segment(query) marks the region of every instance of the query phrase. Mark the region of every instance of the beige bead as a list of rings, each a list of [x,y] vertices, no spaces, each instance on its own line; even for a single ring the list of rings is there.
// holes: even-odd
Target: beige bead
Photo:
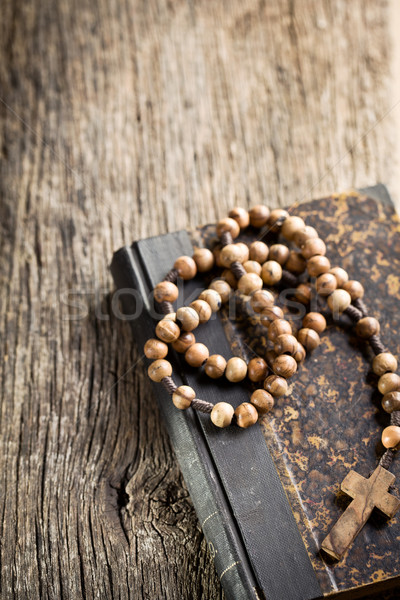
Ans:
[[[174,350],[179,353],[185,353],[187,349],[195,343],[195,337],[193,333],[189,332],[182,332],[178,338],[171,344]]]
[[[260,263],[257,262],[252,260],[249,260],[242,264],[247,273],[254,273],[260,276],[262,268]]]
[[[218,222],[216,227],[216,231],[219,238],[225,232],[229,232],[234,240],[238,236],[240,232],[240,228],[238,222],[233,219],[228,217],[228,218],[223,219]]]
[[[304,272],[306,268],[306,262],[299,252],[294,251],[290,251],[289,256],[285,264],[285,269],[295,274],[300,274]]]
[[[170,320],[166,319],[162,319],[157,323],[155,332],[158,338],[167,343],[171,343],[178,339],[180,333],[180,329],[178,325],[174,322]]]
[[[162,281],[155,286],[154,291],[154,297],[157,302],[161,302],[165,301],[173,303],[178,297],[179,293],[178,287],[174,283],[166,281]]]
[[[400,378],[398,374],[392,373],[384,373],[380,378],[378,382],[378,388],[381,394],[385,395],[391,392],[398,391],[400,390]]]
[[[304,258],[308,260],[314,256],[320,255],[322,256],[326,254],[326,246],[324,242],[319,237],[314,239],[310,239],[305,242],[301,248],[301,252]]]
[[[375,374],[380,376],[388,372],[395,372],[397,369],[397,360],[394,355],[388,352],[384,352],[377,355],[373,360],[372,369]]]
[[[177,271],[179,276],[184,280],[189,280],[194,278],[197,272],[197,267],[196,263],[192,257],[186,256],[181,256],[174,262],[174,267]]]
[[[196,395],[194,390],[190,386],[182,385],[175,390],[172,395],[172,401],[175,406],[179,409],[184,410],[189,408]]]
[[[199,248],[194,251],[193,255],[193,259],[196,264],[198,272],[202,273],[211,270],[214,265],[214,255],[209,249],[205,248]]]
[[[298,341],[293,335],[289,334],[282,334],[277,337],[274,346],[274,350],[277,355],[288,355],[293,356],[296,354],[298,347]]]
[[[337,287],[337,282],[336,278],[332,273],[326,272],[319,276],[316,281],[316,290],[319,295],[324,296],[329,296]]]
[[[234,412],[238,426],[242,428],[247,428],[253,425],[257,422],[258,418],[258,413],[256,408],[250,403],[245,402],[239,405]]]
[[[274,398],[270,393],[265,390],[261,389],[257,389],[252,393],[250,400],[257,410],[258,414],[261,415],[267,414],[274,406]]]
[[[270,211],[268,207],[264,205],[257,205],[252,207],[249,212],[250,224],[255,227],[260,228],[266,224],[270,215]]]
[[[259,382],[264,380],[267,374],[268,368],[267,364],[263,358],[259,357],[255,357],[249,361],[247,369],[247,373],[250,380],[254,382]]]
[[[190,307],[195,310],[198,315],[200,324],[208,322],[211,317],[212,313],[211,307],[208,303],[203,300],[197,300],[193,301],[190,305]]]
[[[314,239],[318,238],[318,234],[315,228],[310,226],[305,226],[304,229],[300,230],[295,233],[293,237],[293,241],[297,247],[302,248],[307,241],[307,240]]]
[[[234,407],[228,403],[224,402],[220,402],[213,406],[210,417],[212,422],[216,426],[222,428],[226,427],[230,425],[232,421],[234,413]]]
[[[292,328],[290,324],[287,320],[283,319],[276,319],[269,324],[268,331],[268,338],[271,342],[275,342],[279,336],[284,335],[292,335]]]
[[[393,448],[397,447],[400,442],[400,427],[396,426],[388,426],[383,430],[382,435],[382,443],[385,448]]]
[[[285,220],[282,226],[281,232],[284,237],[289,241],[293,240],[294,236],[297,232],[302,230],[306,227],[303,219],[299,217],[295,216],[288,216]]]
[[[284,315],[283,311],[280,307],[276,306],[271,306],[273,307],[265,308],[263,309],[260,316],[261,317],[261,321],[263,325],[268,327],[270,323],[271,322],[278,319],[283,319]]]
[[[295,360],[292,356],[286,355],[281,355],[274,360],[272,364],[272,369],[275,374],[281,376],[285,378],[289,378],[294,375],[297,370],[297,364]]]
[[[221,278],[220,278],[213,280],[209,286],[209,289],[216,291],[220,296],[222,301],[222,303],[226,303],[229,299],[232,290],[230,285],[225,281]]]
[[[210,306],[213,312],[217,312],[220,308],[222,304],[222,300],[220,294],[214,290],[210,289],[206,289],[199,295],[199,299],[202,300],[206,301]]]
[[[247,371],[247,366],[246,362],[242,359],[238,357],[231,357],[227,362],[225,372],[225,376],[229,381],[233,382],[237,382],[242,381],[246,377]]]
[[[315,330],[319,334],[323,333],[326,328],[326,320],[324,316],[320,313],[316,312],[310,312],[304,316],[302,323],[303,328],[307,328]]]
[[[223,267],[225,266],[221,256],[222,247],[220,246],[216,246],[218,247],[213,248],[213,253],[215,261],[215,265],[219,267]]]
[[[238,287],[239,291],[245,295],[249,295],[253,292],[261,289],[263,285],[263,281],[260,276],[254,273],[247,273],[241,277],[238,281]]]
[[[250,221],[249,214],[247,210],[241,207],[234,207],[234,208],[230,210],[228,216],[236,221],[241,229],[245,229],[249,225]]]
[[[221,274],[221,278],[225,280],[231,287],[232,289],[236,289],[237,287],[237,280],[236,278],[230,269],[225,269]]]
[[[333,267],[329,272],[335,275],[335,276],[337,280],[337,286],[338,288],[342,288],[345,282],[346,283],[347,282],[349,278],[347,273],[343,268],[339,267]]]
[[[379,334],[380,330],[380,325],[378,320],[372,317],[363,317],[357,322],[356,327],[356,332],[358,336],[364,339],[368,339],[374,335]]]
[[[269,254],[269,250],[268,246],[264,243],[260,241],[256,241],[251,243],[249,247],[249,255],[250,259],[257,262],[261,264],[267,260]]]
[[[289,217],[289,213],[283,209],[275,209],[271,211],[271,212],[267,222],[270,231],[277,232],[281,228],[284,221],[286,219]]]
[[[236,245],[242,250],[243,256],[242,262],[244,262],[248,260],[249,258],[249,247],[243,242],[237,242]]]
[[[270,260],[273,260],[277,262],[282,266],[285,264],[289,256],[290,252],[289,248],[282,244],[272,244],[269,249],[269,256]]]
[[[293,355],[293,357],[296,361],[298,363],[303,361],[306,357],[306,351],[302,344],[298,342],[296,351]]]
[[[209,356],[209,352],[207,347],[201,343],[197,342],[190,346],[185,353],[185,359],[188,364],[193,367],[199,367],[203,365],[207,360]]]
[[[223,376],[226,368],[226,361],[223,356],[218,354],[214,354],[208,358],[204,368],[205,372],[210,378],[215,379]]]
[[[392,391],[385,394],[382,399],[382,406],[384,410],[388,413],[392,413],[394,411],[400,411],[400,395],[399,391]]]
[[[260,289],[255,291],[251,296],[250,300],[250,304],[252,308],[255,313],[261,313],[265,308],[269,308],[274,306],[274,297],[268,290],[264,290]]]
[[[273,285],[277,283],[281,280],[282,276],[282,267],[278,262],[269,260],[262,265],[261,277],[265,284],[269,285]]]
[[[148,375],[152,381],[161,382],[164,378],[172,375],[172,366],[170,362],[163,359],[159,359],[152,362],[148,368]]]
[[[176,312],[170,312],[172,313],[168,313],[163,316],[162,319],[165,319],[170,320],[176,322]]]
[[[279,398],[286,395],[288,390],[288,384],[285,378],[276,375],[271,375],[266,378],[264,382],[264,386],[265,390],[272,394],[275,398]]]
[[[247,246],[245,246],[246,250],[244,250],[243,245],[239,244],[229,244],[225,246],[221,249],[220,258],[223,266],[228,267],[234,262],[238,262],[242,263],[245,260],[248,253]]]
[[[194,309],[190,307],[185,306],[179,308],[176,313],[177,321],[183,331],[191,331],[195,329],[199,324],[199,315]]]
[[[307,305],[311,301],[312,295],[312,289],[310,285],[306,283],[300,283],[296,288],[294,296],[296,300],[302,304]]]
[[[307,262],[307,268],[308,272],[311,277],[317,277],[322,274],[328,272],[330,268],[330,263],[329,259],[324,256],[318,255],[310,258]]]
[[[147,358],[152,359],[161,359],[165,357],[168,352],[168,348],[167,344],[158,339],[153,338],[146,341],[144,348],[144,353]]]
[[[320,338],[318,333],[314,329],[306,328],[301,328],[298,333],[298,340],[306,350],[310,352],[319,346],[320,342]]]
[[[328,297],[327,302],[329,307],[333,314],[340,314],[350,306],[351,302],[351,298],[349,293],[342,289],[337,289]]]
[[[364,289],[361,283],[355,280],[349,280],[342,285],[342,288],[348,292],[350,294],[352,301],[363,297],[364,295]]]

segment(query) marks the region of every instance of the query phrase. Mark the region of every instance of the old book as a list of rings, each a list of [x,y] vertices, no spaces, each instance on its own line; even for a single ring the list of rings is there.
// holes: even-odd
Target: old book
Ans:
[[[357,339],[346,316],[336,322],[329,318],[320,347],[309,356],[291,380],[290,395],[277,401],[274,410],[248,431],[233,427],[219,431],[210,423],[209,416],[175,408],[163,386],[154,383],[154,391],[201,525],[209,543],[222,584],[228,599],[308,600],[324,597],[361,597],[400,585],[400,515],[387,522],[378,512],[373,512],[348,553],[337,563],[319,551],[322,541],[350,501],[338,488],[351,468],[366,478],[374,469],[381,451],[380,432],[390,417],[380,409],[380,395],[370,371],[372,353],[364,342]],[[400,323],[398,318],[400,303],[400,223],[385,188],[380,185],[363,191],[337,195],[303,204],[291,211],[316,228],[327,245],[327,254],[333,265],[340,265],[363,284],[369,313],[381,321],[383,340],[393,353],[399,355]],[[209,244],[215,237],[215,229],[209,226],[190,233],[180,232],[139,241],[114,253],[111,269],[125,313],[132,316],[130,320],[139,348],[153,335],[157,316],[150,296],[151,288],[164,277],[178,256],[192,253],[194,245]],[[196,329],[196,340],[206,342],[211,352],[228,356],[265,353],[265,332],[256,319],[246,319],[245,306],[230,304],[215,321]],[[174,365],[174,379],[178,385],[184,382],[195,387],[198,397],[214,402],[226,400],[236,406],[249,398],[249,387],[220,380],[210,380],[200,371],[189,367],[171,351],[168,356]],[[189,303],[204,286],[202,279],[195,279],[182,286],[178,304]],[[297,309],[282,292],[277,300],[295,323]],[[391,471],[400,478],[400,465],[394,461]],[[275,237],[269,233],[265,241],[272,244]]]

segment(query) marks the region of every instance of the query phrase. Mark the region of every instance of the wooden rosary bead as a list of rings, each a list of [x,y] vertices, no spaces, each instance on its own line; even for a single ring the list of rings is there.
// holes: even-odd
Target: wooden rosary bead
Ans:
[[[274,360],[272,364],[272,369],[275,374],[283,377],[287,379],[294,375],[297,370],[297,364],[295,360],[292,356],[286,355],[281,355]]]
[[[269,323],[275,320],[284,318],[284,314],[282,309],[280,307],[276,306],[271,306],[273,307],[268,307],[263,309],[260,316],[261,317],[261,321],[265,326],[269,326]]]
[[[249,260],[243,263],[243,265],[244,269],[249,273],[254,273],[260,276],[262,269],[262,268],[260,263],[253,260]]]
[[[345,282],[346,283],[347,282],[349,278],[347,273],[343,268],[339,267],[333,267],[329,272],[333,274],[336,278],[337,282],[337,286],[338,288],[342,288]]]
[[[241,277],[238,281],[238,287],[239,291],[246,295],[250,295],[253,292],[257,290],[261,290],[263,285],[263,281],[260,276],[254,273],[247,273]]]
[[[275,209],[271,211],[271,212],[269,217],[267,221],[268,226],[270,231],[277,232],[281,227],[284,221],[289,217],[289,213],[283,209]]]
[[[249,248],[246,243],[242,242],[237,242],[236,245],[242,250],[243,256],[242,262],[249,260]]]
[[[382,443],[385,448],[396,448],[400,442],[400,426],[388,426],[383,430],[382,435]]]
[[[289,257],[290,251],[288,247],[282,244],[272,244],[269,249],[269,259],[278,262],[282,266],[284,265]],[[260,261],[263,262],[265,261]]]
[[[361,283],[355,280],[349,280],[342,285],[342,288],[348,292],[350,294],[352,301],[363,297],[364,295],[364,289]]]
[[[218,246],[213,248],[213,254],[215,261],[215,265],[218,267],[224,267],[225,265],[221,257],[222,246]]]
[[[304,347],[307,351],[311,351],[318,347],[320,343],[320,338],[318,333],[314,329],[306,328],[301,328],[298,333],[298,340]]]
[[[239,405],[234,412],[238,426],[242,428],[247,428],[253,425],[257,422],[258,418],[258,413],[256,408],[250,403],[246,402]]]
[[[358,336],[364,339],[368,339],[374,335],[379,334],[380,330],[380,325],[378,320],[372,317],[363,317],[357,322],[356,327],[356,332]]]
[[[317,237],[317,238],[307,240],[301,248],[301,252],[304,258],[308,260],[314,256],[318,255],[323,256],[326,254],[326,247],[325,243],[321,239]]]
[[[188,364],[193,367],[200,367],[206,362],[209,357],[209,351],[207,347],[202,343],[196,342],[188,348],[188,349],[185,353],[185,359]]]
[[[289,256],[285,264],[285,268],[292,273],[296,274],[300,274],[304,272],[306,268],[306,262],[299,252],[293,250],[289,252]]]
[[[261,277],[265,284],[269,285],[273,285],[277,283],[281,280],[282,276],[282,268],[280,264],[275,261],[269,260],[262,265]]]
[[[171,343],[172,347],[176,352],[181,353],[185,353],[187,349],[195,343],[195,335],[191,332],[182,332],[176,340]]]
[[[195,329],[199,324],[199,316],[197,312],[192,308],[188,306],[184,306],[177,309],[176,316],[177,320],[181,327],[182,331],[191,331]]]
[[[156,359],[162,359],[167,355],[168,351],[168,345],[160,340],[153,338],[146,341],[144,348],[144,353],[147,358],[155,360]]]
[[[188,256],[181,256],[174,262],[174,267],[177,271],[179,276],[184,280],[189,280],[194,278],[197,272],[197,266],[193,258]]]
[[[179,409],[184,410],[189,408],[196,395],[194,390],[189,386],[185,385],[181,385],[173,392],[172,397],[172,401],[175,406]]]
[[[296,300],[302,304],[307,305],[310,303],[312,296],[312,289],[310,285],[306,283],[300,283],[296,288],[294,296]]]
[[[210,306],[206,301],[197,299],[190,304],[190,307],[195,310],[198,315],[199,319],[199,323],[202,324],[208,322],[212,314],[212,310]]]
[[[249,247],[249,257],[250,259],[260,263],[260,264],[264,263],[267,259],[269,255],[269,250],[268,246],[264,243],[260,241],[256,241],[251,243]]]
[[[249,214],[247,210],[241,207],[235,207],[229,211],[228,216],[236,221],[241,229],[243,229],[247,228],[250,222]]]
[[[297,338],[290,334],[280,334],[276,339],[274,346],[274,351],[279,355],[289,355],[293,357],[296,353],[298,348],[298,343]]]
[[[306,357],[306,351],[302,344],[299,342],[298,342],[296,351],[293,355],[293,357],[296,361],[298,363],[302,362]]]
[[[334,314],[341,313],[349,307],[351,303],[351,298],[349,293],[342,289],[337,289],[328,297],[327,302],[330,309]]]
[[[155,331],[158,338],[164,342],[169,343],[173,342],[179,338],[180,334],[180,329],[178,325],[174,321],[167,319],[162,319],[157,323]]]
[[[221,278],[225,280],[231,287],[232,289],[236,289],[237,287],[237,280],[235,276],[230,269],[225,269],[221,274]]]
[[[292,241],[296,233],[296,232],[304,230],[305,226],[304,220],[302,218],[295,216],[288,216],[283,223],[281,231],[282,234],[287,240]]]
[[[242,245],[237,244],[228,244],[221,249],[220,255],[220,259],[224,266],[229,268],[232,262],[238,262],[242,263],[245,259],[247,254],[244,250]],[[246,248],[247,251],[247,245]]]
[[[293,241],[298,248],[302,248],[303,245],[310,239],[314,239],[318,238],[318,234],[315,228],[311,226],[306,225],[303,229],[296,232],[293,237]]]
[[[170,377],[172,374],[172,366],[170,362],[163,359],[159,359],[152,362],[148,368],[148,375],[152,381],[156,382],[160,382],[166,377]]]
[[[283,319],[276,319],[269,324],[268,331],[268,338],[271,342],[275,342],[279,336],[284,335],[292,335],[292,329],[291,325],[287,320]]]
[[[242,381],[246,377],[247,371],[247,366],[246,362],[242,359],[238,357],[231,357],[227,362],[225,372],[225,376],[229,381],[233,382],[237,382]]]
[[[155,286],[154,291],[154,297],[156,301],[160,303],[164,301],[170,302],[172,303],[176,301],[178,297],[179,293],[178,287],[174,283],[167,281],[162,281]]]
[[[261,313],[265,308],[269,308],[274,306],[274,298],[272,294],[268,290],[264,290],[260,289],[255,291],[251,296],[250,300],[250,304],[252,308],[255,313]]]
[[[227,427],[231,424],[234,414],[234,410],[233,406],[228,403],[224,402],[220,402],[215,404],[211,412],[210,418],[214,425],[221,428]]]
[[[261,389],[256,389],[251,396],[250,401],[256,408],[259,415],[264,415],[268,413],[272,409],[274,405],[274,398],[270,393],[265,390]]]
[[[176,322],[176,312],[173,312],[166,314],[161,318],[163,319],[170,320],[174,322]]]
[[[211,270],[214,265],[214,261],[215,261],[213,253],[209,249],[205,248],[199,248],[194,251],[193,255],[193,259],[196,264],[198,272],[202,273]]]
[[[216,231],[219,238],[225,232],[229,232],[233,239],[237,238],[240,232],[240,227],[236,220],[228,217],[223,219],[217,222]]]
[[[329,296],[337,287],[337,281],[335,276],[329,272],[325,272],[317,278],[316,283],[316,290],[319,295],[324,296]]]
[[[198,299],[206,301],[210,306],[213,312],[217,312],[220,308],[222,304],[222,300],[220,294],[214,290],[210,289],[209,289],[202,291]]]
[[[330,268],[330,263],[329,259],[324,256],[316,255],[307,260],[307,268],[308,272],[311,277],[317,277],[322,274],[328,272]]]
[[[255,357],[249,361],[247,369],[247,373],[249,378],[252,382],[258,382],[263,381],[266,377],[268,369],[267,363],[260,357]]]
[[[257,205],[252,207],[249,212],[250,224],[255,227],[260,228],[266,224],[270,215],[270,211],[268,207],[264,205]]]
[[[400,391],[392,391],[385,394],[382,399],[382,406],[384,410],[388,413],[393,413],[391,412],[400,410]]]
[[[391,353],[387,352],[383,352],[375,356],[373,360],[372,369],[375,374],[380,376],[388,372],[395,372],[397,369],[397,360]]]
[[[386,373],[379,378],[378,384],[378,388],[381,394],[385,395],[390,392],[399,391],[400,389],[400,378],[398,374],[392,373]]]
[[[227,282],[220,278],[212,281],[210,285],[209,284],[209,289],[216,291],[220,296],[222,301],[222,303],[226,303],[229,299],[231,292],[232,291],[230,286]]]
[[[316,312],[310,312],[304,316],[302,323],[303,328],[307,328],[315,330],[320,335],[326,328],[326,320],[324,316],[320,313]]]
[[[275,398],[279,398],[286,395],[288,390],[288,384],[285,378],[276,375],[271,375],[266,378],[264,382],[264,386],[265,390],[272,394]]]
[[[205,372],[210,378],[215,379],[223,376],[225,371],[227,362],[223,356],[218,354],[214,354],[208,358],[204,368]]]

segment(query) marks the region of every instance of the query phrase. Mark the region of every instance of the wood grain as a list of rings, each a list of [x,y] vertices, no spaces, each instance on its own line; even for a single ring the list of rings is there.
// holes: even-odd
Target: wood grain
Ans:
[[[115,316],[108,265],[114,250],[133,239],[198,225],[225,215],[232,203],[288,204],[335,190],[393,180],[395,147],[394,99],[390,79],[393,49],[389,36],[390,8],[387,0],[324,1],[320,0],[193,2],[82,0],[40,1],[2,0],[0,24],[0,111],[1,343],[1,596],[5,598],[220,598],[222,594],[214,569],[148,384],[128,327]]]

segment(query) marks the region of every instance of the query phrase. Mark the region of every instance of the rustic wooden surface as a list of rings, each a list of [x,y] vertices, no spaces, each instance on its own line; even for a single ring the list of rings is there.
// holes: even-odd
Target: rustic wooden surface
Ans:
[[[2,0],[0,25],[1,247],[1,471],[1,598],[221,598],[221,589],[142,367],[129,328],[112,314],[111,279],[107,267],[114,249],[134,239],[209,222],[224,215],[233,202],[245,205],[265,200],[272,205],[289,204],[336,190],[383,181],[398,203],[396,125],[399,121],[399,88],[391,76],[400,69],[392,33],[400,11],[397,0],[355,0],[350,3],[334,0],[187,2],[83,0],[40,1]]]

